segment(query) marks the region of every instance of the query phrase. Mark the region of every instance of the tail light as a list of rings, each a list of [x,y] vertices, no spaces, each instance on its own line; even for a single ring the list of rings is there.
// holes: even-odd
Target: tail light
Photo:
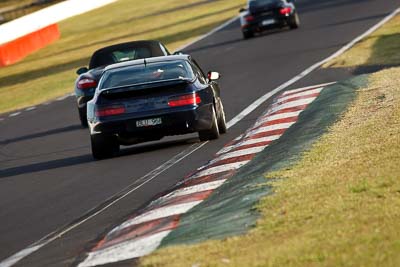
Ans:
[[[285,8],[281,8],[279,12],[280,12],[281,15],[289,15],[292,11],[293,10],[289,7],[283,7]]]
[[[93,88],[97,86],[97,81],[93,80],[95,79],[87,78],[82,78],[82,79],[78,81],[77,86],[80,89],[86,89]]]
[[[174,107],[190,105],[195,105],[201,103],[201,99],[197,92],[193,94],[180,96],[178,97],[174,97],[169,99],[168,104],[170,107]]]
[[[255,16],[249,15],[245,16],[244,18],[246,22],[250,22],[254,21],[255,18],[253,17]]]
[[[97,117],[102,117],[118,115],[122,114],[126,112],[126,110],[124,106],[111,106],[109,107],[104,107],[97,109],[95,113]]]

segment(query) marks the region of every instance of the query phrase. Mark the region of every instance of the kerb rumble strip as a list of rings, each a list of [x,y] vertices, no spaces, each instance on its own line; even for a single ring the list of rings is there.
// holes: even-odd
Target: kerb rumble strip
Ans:
[[[170,192],[151,202],[146,208],[135,214],[107,234],[87,255],[86,259],[77,266],[81,267],[94,266],[137,258],[149,254],[158,248],[162,241],[168,234],[179,226],[180,216],[199,204],[207,198],[217,188],[236,173],[238,169],[245,165],[259,153],[276,140],[292,125],[296,123],[300,113],[311,103],[316,99],[324,87],[315,86],[287,91],[279,95],[271,106],[255,123],[252,127],[239,137],[229,143],[215,155],[213,159],[187,177]]]

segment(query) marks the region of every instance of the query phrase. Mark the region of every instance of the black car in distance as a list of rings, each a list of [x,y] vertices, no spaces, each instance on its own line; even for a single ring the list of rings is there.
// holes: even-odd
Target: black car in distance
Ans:
[[[289,27],[292,29],[298,28],[300,24],[300,20],[293,0],[248,0],[247,7],[240,9],[240,18],[241,28],[244,39],[252,38],[255,34],[271,28],[278,28]]]
[[[158,41],[148,40],[143,41],[136,41],[117,44],[99,49],[93,53],[90,60],[89,67],[82,67],[77,70],[78,77],[75,82],[75,92],[81,125],[85,127],[87,126],[86,110],[86,103],[92,99],[99,80],[106,66],[116,63],[145,58],[161,56],[165,56],[170,54],[166,47]]]
[[[217,139],[219,135],[226,132],[225,114],[220,94],[220,89],[216,81],[220,75],[216,72],[209,72],[206,77],[195,61],[188,55],[174,55],[169,56],[149,58],[111,65],[106,68],[97,88],[93,99],[88,102],[87,113],[91,138],[91,145],[93,157],[97,159],[109,158],[119,151],[120,145],[130,145],[142,142],[158,140],[165,136],[185,134],[197,132],[201,141]]]

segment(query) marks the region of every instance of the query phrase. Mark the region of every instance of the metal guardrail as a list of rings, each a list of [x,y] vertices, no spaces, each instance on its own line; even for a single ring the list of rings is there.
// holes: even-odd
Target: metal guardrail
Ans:
[[[64,1],[65,0],[35,0],[28,4],[20,5],[16,6],[16,5],[8,7],[0,8],[0,24],[2,24],[11,21],[15,19],[26,15],[34,12],[41,9],[53,4]]]

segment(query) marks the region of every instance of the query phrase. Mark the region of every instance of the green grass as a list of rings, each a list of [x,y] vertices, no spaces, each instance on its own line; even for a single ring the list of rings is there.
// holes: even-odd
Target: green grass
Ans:
[[[154,39],[162,41],[171,51],[203,34],[236,15],[240,7],[244,5],[245,0],[223,0],[219,1],[189,0],[182,1],[176,0],[158,0],[154,1],[142,0],[120,0],[107,6],[73,18],[63,21],[59,25],[62,36],[59,41],[29,56],[17,64],[0,69],[0,114],[44,102],[73,91],[73,85],[76,77],[75,70],[81,66],[87,65],[90,56],[95,50],[105,46],[121,42],[146,39]]]
[[[368,87],[358,91],[356,99],[338,122],[304,154],[301,160],[292,166],[280,171],[265,174],[267,180],[274,190],[274,194],[264,198],[257,207],[262,216],[255,228],[245,235],[219,240],[213,240],[194,245],[171,246],[157,251],[141,260],[141,266],[153,267],[160,266],[326,266],[400,266],[400,77],[400,67],[381,71],[370,76]],[[392,59],[398,57],[398,50],[392,48],[398,45],[396,40],[382,35],[373,42],[370,37],[360,43],[341,57],[348,59],[364,54],[367,45],[369,62],[375,64],[392,64]],[[399,20],[399,16],[379,31],[381,32],[391,31],[390,35],[395,36],[400,32],[400,27],[391,27]],[[361,62],[358,66],[364,66]]]

